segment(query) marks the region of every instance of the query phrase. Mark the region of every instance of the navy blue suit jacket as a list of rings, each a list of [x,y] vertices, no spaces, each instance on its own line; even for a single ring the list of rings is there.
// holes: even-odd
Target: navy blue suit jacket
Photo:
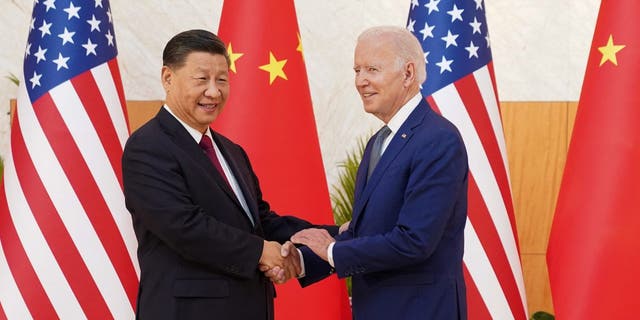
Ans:
[[[272,319],[274,287],[257,268],[263,245],[263,238],[280,242],[288,240],[293,233],[312,226],[308,222],[292,217],[279,216],[270,210],[269,204],[263,200],[258,180],[243,149],[220,134],[213,132],[214,139],[228,163],[241,188],[256,225],[253,226],[233,192],[193,138],[169,112],[162,108],[155,117],[131,135],[126,144],[122,160],[124,189],[126,204],[133,217],[133,225],[138,241],[138,257],[141,271],[137,307],[137,317],[143,319]]]
[[[463,237],[467,213],[467,188],[468,166],[465,147],[457,129],[448,121],[431,110],[424,99],[411,114],[392,139],[368,181],[366,177],[373,139],[368,143],[357,175],[353,216],[349,229],[337,237],[333,250],[335,271],[339,277],[352,277],[352,293],[353,313],[354,319],[466,319],[466,303],[462,264],[464,241]],[[303,248],[307,276],[300,283],[305,286],[321,279],[334,271],[307,248]]]

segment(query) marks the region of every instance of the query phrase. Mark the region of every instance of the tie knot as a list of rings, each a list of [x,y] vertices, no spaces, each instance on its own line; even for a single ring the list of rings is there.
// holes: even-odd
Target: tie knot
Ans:
[[[213,148],[213,144],[211,140],[207,135],[203,135],[199,143],[200,147],[205,150],[212,150]]]
[[[378,134],[380,138],[380,139],[384,140],[391,132],[391,130],[388,126],[384,125],[380,130]]]

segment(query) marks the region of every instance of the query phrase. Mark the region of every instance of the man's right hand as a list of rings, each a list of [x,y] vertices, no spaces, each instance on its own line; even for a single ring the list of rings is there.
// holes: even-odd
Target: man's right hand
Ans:
[[[265,241],[262,255],[260,260],[259,269],[269,278],[274,282],[280,284],[284,283],[293,277],[295,277],[301,273],[300,258],[298,251],[292,243],[288,242],[281,246],[279,243],[270,241]]]

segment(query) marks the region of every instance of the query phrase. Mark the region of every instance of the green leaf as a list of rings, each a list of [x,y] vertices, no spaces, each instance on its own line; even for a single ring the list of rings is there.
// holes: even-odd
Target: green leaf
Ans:
[[[530,319],[531,320],[555,320],[555,317],[551,314],[544,311],[538,311],[534,313],[533,313]]]
[[[353,208],[355,187],[355,183],[357,172],[359,166],[364,152],[366,137],[361,137],[358,141],[356,148],[348,153],[346,158],[343,162],[337,163],[340,170],[337,183],[332,185],[332,190],[330,194],[331,200],[333,204],[333,212],[334,220],[338,226],[346,222],[351,220]],[[346,279],[349,296],[351,296],[351,278]]]
[[[12,82],[17,86],[18,86],[20,81],[17,76],[16,76],[12,73],[5,77],[10,80]]]

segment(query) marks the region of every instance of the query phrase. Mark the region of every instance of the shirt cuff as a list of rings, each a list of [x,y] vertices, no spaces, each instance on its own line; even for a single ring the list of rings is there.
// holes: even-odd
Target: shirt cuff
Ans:
[[[335,241],[331,243],[330,243],[327,249],[327,252],[328,262],[331,266],[331,267],[335,268],[335,266],[333,258],[333,253],[332,253],[334,245],[335,245]]]
[[[297,248],[295,249],[298,251],[299,259],[300,259],[301,273],[296,276],[297,279],[305,277],[306,273],[305,265],[304,263],[304,259],[301,251]]]

